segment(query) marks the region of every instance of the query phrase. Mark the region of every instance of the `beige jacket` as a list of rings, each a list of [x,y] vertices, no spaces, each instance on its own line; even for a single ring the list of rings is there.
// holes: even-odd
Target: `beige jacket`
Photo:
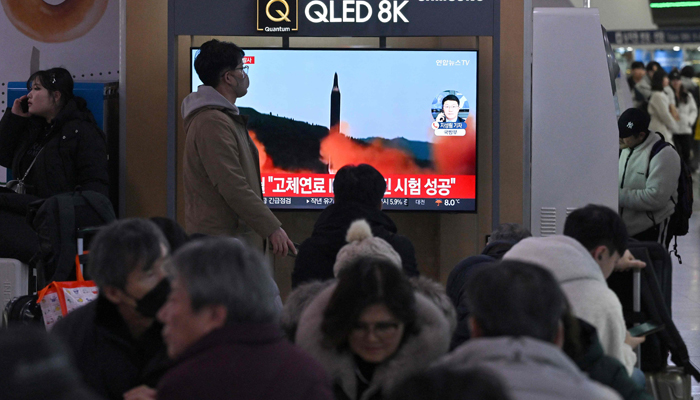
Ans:
[[[246,129],[247,117],[239,115],[238,109],[211,86],[200,86],[198,90],[185,98],[182,107],[186,135],[184,163],[185,226],[188,234],[197,233],[216,235],[239,236],[257,247],[261,247],[264,239],[281,226],[280,222],[263,202],[258,152]]]

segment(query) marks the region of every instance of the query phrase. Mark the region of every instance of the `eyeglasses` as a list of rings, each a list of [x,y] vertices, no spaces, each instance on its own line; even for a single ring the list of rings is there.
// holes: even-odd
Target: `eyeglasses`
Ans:
[[[221,77],[224,77],[226,73],[230,72],[231,71],[241,70],[245,75],[248,75],[249,66],[248,65],[245,65],[238,67],[224,71],[221,75]]]
[[[235,68],[234,70],[240,70],[245,74],[247,75],[249,70],[249,66],[247,65],[243,65],[243,66]]]
[[[399,330],[403,323],[395,322],[379,322],[372,324],[359,322],[352,328],[351,334],[364,337],[368,336],[372,332],[378,339],[388,339],[395,335]]]

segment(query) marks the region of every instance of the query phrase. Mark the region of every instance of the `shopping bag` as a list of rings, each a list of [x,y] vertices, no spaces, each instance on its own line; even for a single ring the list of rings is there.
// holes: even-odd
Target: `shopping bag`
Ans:
[[[54,324],[64,317],[70,312],[87,304],[94,300],[98,297],[98,289],[96,285],[93,281],[85,281],[83,275],[80,264],[79,258],[76,254],[76,271],[77,281],[59,282],[52,282],[39,292],[37,301],[40,305],[42,312],[46,329],[49,331],[53,328]]]

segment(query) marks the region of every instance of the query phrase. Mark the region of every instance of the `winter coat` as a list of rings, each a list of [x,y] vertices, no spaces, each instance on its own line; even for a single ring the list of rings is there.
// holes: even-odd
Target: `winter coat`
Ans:
[[[650,117],[649,131],[653,132],[656,131],[660,132],[665,137],[668,142],[673,143],[672,138],[672,133],[678,130],[676,121],[670,112],[669,105],[671,104],[667,95],[663,92],[653,91],[651,95],[647,109]]]
[[[650,98],[652,90],[651,89],[651,79],[646,74],[640,81],[635,84],[635,90],[639,92],[645,102],[648,102]]]
[[[620,302],[616,294],[608,288],[606,280],[599,266],[587,250],[577,241],[570,237],[557,235],[548,237],[528,238],[518,242],[502,259],[520,260],[542,266],[554,275],[568,299],[575,316],[586,321],[596,328],[605,353],[621,361],[627,369],[630,376],[636,361],[636,356],[631,347],[625,343],[626,327]]]
[[[460,370],[475,368],[482,368],[493,373],[507,387],[511,400],[593,400],[620,399],[617,393],[606,387],[587,378],[567,356],[564,352],[553,344],[526,337],[499,337],[497,338],[475,338],[468,341],[434,364],[436,368],[447,368]]]
[[[697,119],[698,113],[698,108],[695,101],[690,93],[688,93],[686,102],[684,103],[679,100],[677,103],[677,107],[680,118],[680,121],[677,121],[677,130],[672,133],[679,134],[689,135],[694,133],[693,128]]]
[[[373,399],[381,399],[398,383],[403,379],[426,368],[431,363],[447,352],[451,336],[450,323],[443,313],[430,299],[416,292],[417,325],[419,333],[406,337],[397,351],[392,357],[377,366],[368,387],[359,399],[357,399],[357,380],[355,372],[356,366],[353,354],[348,350],[339,350],[324,346],[321,328],[323,314],[336,287],[334,283],[318,294],[302,313],[296,336],[296,343],[318,361],[329,375],[334,386],[336,399],[364,400]]]
[[[470,313],[466,304],[466,294],[464,291],[464,286],[471,272],[479,265],[496,261],[501,259],[506,252],[511,249],[515,242],[507,241],[495,241],[488,244],[484,249],[480,255],[471,256],[459,262],[451,272],[448,277],[446,288],[446,292],[455,308],[457,313],[457,326],[452,339],[450,347],[451,350],[455,348],[470,338],[468,319]]]
[[[262,241],[282,225],[263,201],[258,150],[246,130],[247,118],[240,115],[237,108],[212,87],[202,85],[197,91],[187,96],[182,103],[182,112],[186,133],[184,163],[185,227],[188,234],[199,233],[209,235],[240,236],[255,247],[262,248]]]
[[[12,169],[14,178],[21,180],[35,156],[26,154],[36,145],[43,146],[25,181],[27,185],[27,194],[41,198],[47,198],[57,194],[71,192],[78,186],[85,190],[92,190],[109,197],[108,156],[105,135],[97,126],[93,117],[82,98],[77,97],[68,101],[50,125],[44,118],[34,116],[26,118],[15,115],[8,109],[0,121],[0,165]]]
[[[296,287],[302,283],[317,280],[323,281],[334,278],[333,269],[339,250],[347,244],[346,235],[350,224],[359,219],[365,219],[371,227],[373,235],[387,241],[401,257],[404,273],[408,276],[418,276],[418,271],[414,248],[409,239],[397,233],[396,225],[386,214],[377,208],[354,202],[349,202],[341,204],[332,204],[323,211],[316,222],[311,236],[302,243],[298,250],[292,275],[292,287]]]
[[[677,199],[677,188],[680,171],[680,157],[675,149],[669,146],[664,148],[650,160],[651,153],[654,143],[662,139],[658,134],[651,132],[643,142],[635,147],[622,150],[619,157],[619,213],[626,225],[629,234],[633,236],[659,224],[674,213]]]
[[[108,399],[122,400],[124,393],[140,385],[156,386],[170,364],[161,335],[162,325],[156,322],[137,340],[132,337],[126,324],[115,306],[103,296],[99,296],[97,300],[68,314],[65,318],[56,323],[51,333],[64,341],[72,355],[85,383],[97,393]]]
[[[273,324],[249,324],[230,324],[211,332],[192,345],[176,358],[174,366],[162,379],[157,389],[157,400],[227,399],[250,400],[264,399],[269,400],[332,400],[333,396],[330,383],[322,368],[308,355],[300,349],[287,341],[277,326]]]
[[[324,281],[312,281],[298,286],[288,297],[281,316],[281,326],[290,341],[294,342],[299,321],[304,310],[315,298],[323,290],[337,282],[335,279]],[[438,283],[426,277],[421,276],[408,278],[414,290],[421,294],[433,302],[448,320],[451,332],[455,330],[457,324],[455,308],[445,292],[444,288]]]
[[[627,372],[626,368],[620,361],[612,357],[605,355],[599,340],[596,329],[591,325],[579,318],[577,319],[579,331],[578,340],[581,349],[577,352],[565,343],[564,350],[569,357],[574,361],[581,371],[587,374],[590,379],[600,383],[613,389],[626,400],[653,400],[653,397],[635,383]]]

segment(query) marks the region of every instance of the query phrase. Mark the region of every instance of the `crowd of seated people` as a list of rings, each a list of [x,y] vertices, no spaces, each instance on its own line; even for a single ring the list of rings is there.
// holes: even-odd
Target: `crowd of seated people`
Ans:
[[[100,289],[98,299],[66,315],[48,334],[33,330],[31,334],[10,330],[0,333],[0,349],[12,347],[0,364],[3,376],[0,393],[14,393],[12,398],[149,399],[337,399],[360,400],[403,399],[650,399],[634,366],[634,349],[643,339],[633,339],[626,330],[619,301],[605,282],[612,271],[643,266],[627,252],[627,231],[616,211],[592,204],[570,213],[562,236],[535,238],[517,223],[498,226],[482,254],[465,259],[454,268],[445,286],[406,267],[402,250],[413,246],[396,246],[383,229],[377,229],[376,221],[381,219],[381,188],[371,189],[366,205],[340,202],[326,217],[347,206],[355,211],[334,230],[344,229],[341,246],[331,249],[310,240],[299,251],[309,259],[333,256],[322,277],[301,280],[282,304],[271,270],[264,256],[241,240],[224,237],[188,237],[175,222],[165,219],[121,219],[103,227],[92,242],[86,271]],[[372,166],[347,167],[345,177],[354,182],[352,195],[363,199],[362,183],[372,183]],[[297,262],[298,272],[307,267]]]

